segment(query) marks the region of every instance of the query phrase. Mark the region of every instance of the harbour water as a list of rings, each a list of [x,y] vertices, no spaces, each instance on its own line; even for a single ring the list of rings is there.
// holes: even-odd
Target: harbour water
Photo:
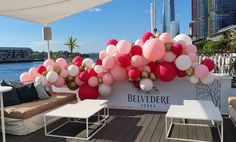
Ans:
[[[19,81],[20,79],[20,74],[24,72],[26,72],[32,67],[38,67],[38,66],[43,64],[42,60],[37,62],[28,62],[12,63],[1,63],[0,66],[0,80],[13,81]]]

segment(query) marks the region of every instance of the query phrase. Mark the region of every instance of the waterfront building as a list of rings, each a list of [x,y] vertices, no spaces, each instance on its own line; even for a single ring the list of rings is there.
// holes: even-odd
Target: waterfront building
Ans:
[[[33,59],[33,50],[30,48],[18,47],[20,48],[12,47],[0,47],[0,62],[10,62],[27,61],[33,61],[34,57]]]
[[[236,24],[236,1],[234,0],[192,0],[192,20],[190,24],[190,34],[197,37],[197,39],[201,39],[212,35],[216,33],[221,29],[228,26]]]
[[[178,34],[179,34],[179,22],[176,20],[175,19],[174,1],[175,0],[163,0],[162,17],[162,32],[166,32],[170,33],[173,37]]]

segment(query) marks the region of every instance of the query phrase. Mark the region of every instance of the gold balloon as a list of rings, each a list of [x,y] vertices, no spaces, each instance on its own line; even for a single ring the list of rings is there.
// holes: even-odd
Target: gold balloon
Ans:
[[[86,70],[87,70],[90,68],[88,67],[83,68]]]
[[[149,73],[147,71],[143,71],[141,77],[144,78],[149,78]]]
[[[102,78],[99,78],[98,80],[99,84],[102,84],[103,82]]]
[[[70,76],[67,76],[65,80],[67,83],[74,82],[74,77]]]
[[[85,70],[83,66],[80,66],[79,69],[80,73],[81,72]]]
[[[150,73],[150,79],[153,81],[157,80],[157,78],[155,74],[156,73]]]
[[[83,64],[82,67],[85,68],[86,66],[86,64]]]
[[[159,38],[161,34],[162,33],[156,33],[155,36],[157,38]]]
[[[45,76],[46,76],[48,72],[46,71],[45,71],[41,74]]]
[[[165,47],[166,51],[171,51],[173,43],[169,42],[171,43],[165,43]]]
[[[75,82],[69,82],[68,81],[67,86],[70,90],[75,90],[79,88],[76,84]]]
[[[60,74],[61,70],[61,67],[57,65],[56,64],[53,68],[54,71],[58,74]]]
[[[193,68],[189,68],[189,69],[185,71],[186,75],[188,76],[192,76],[194,73],[194,69]]]

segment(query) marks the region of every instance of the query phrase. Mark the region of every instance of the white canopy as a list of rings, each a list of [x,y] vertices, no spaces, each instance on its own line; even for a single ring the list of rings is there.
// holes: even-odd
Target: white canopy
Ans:
[[[0,0],[0,16],[6,16],[29,21],[39,23],[44,25],[48,25],[48,24],[61,19],[63,18],[77,13],[97,6],[111,1],[113,0]]]

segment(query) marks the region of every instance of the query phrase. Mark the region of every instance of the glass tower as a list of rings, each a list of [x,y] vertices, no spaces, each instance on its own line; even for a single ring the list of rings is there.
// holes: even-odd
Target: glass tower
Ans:
[[[174,4],[174,0],[163,0],[162,17],[162,32],[167,32],[171,34],[172,36],[173,37],[178,34],[179,34],[179,22],[175,20],[175,15]]]

